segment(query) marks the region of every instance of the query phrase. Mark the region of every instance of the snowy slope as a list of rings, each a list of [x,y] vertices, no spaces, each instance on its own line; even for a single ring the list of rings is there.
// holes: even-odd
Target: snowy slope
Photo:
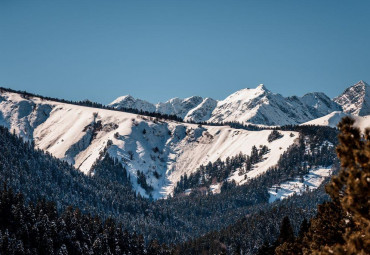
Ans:
[[[185,117],[189,111],[199,105],[203,100],[203,98],[198,96],[195,96],[183,99],[178,98],[174,98],[164,103],[158,103],[156,106],[156,110],[158,113],[175,115],[182,118],[186,118]]]
[[[340,106],[323,93],[319,92],[312,92],[314,93],[310,93],[306,94],[302,97],[300,99],[303,103],[306,106],[313,116],[323,116],[328,114],[334,111],[340,111],[342,110]]]
[[[277,200],[281,200],[289,197],[295,194],[299,195],[308,190],[313,190],[318,188],[321,184],[327,177],[331,176],[331,167],[326,168],[319,168],[311,169],[308,174],[304,175],[303,179],[297,178],[291,181],[285,182],[279,185],[275,185],[268,191],[270,196],[269,203],[271,203]]]
[[[342,106],[344,112],[350,114],[358,116],[363,116],[370,115],[370,86],[365,82],[361,80],[361,81],[352,86],[348,88],[339,96],[334,99],[335,102]]]
[[[355,118],[355,122],[354,126],[355,126],[361,129],[361,130],[365,130],[366,128],[370,128],[370,115],[366,116],[357,116],[353,118]]]
[[[306,122],[300,125],[312,125],[325,126],[336,127],[342,118],[349,115],[339,111],[336,111],[329,114],[319,118]]]
[[[276,164],[279,157],[293,142],[296,137],[289,137],[290,132],[282,132],[285,137],[268,144],[267,138],[271,131],[254,131],[238,130],[223,126],[202,126],[152,118],[123,112],[80,106],[45,100],[36,97],[24,98],[18,93],[2,92],[0,96],[0,124],[28,140],[33,140],[36,147],[46,151],[59,158],[68,162],[88,175],[93,164],[99,158],[102,151],[107,148],[110,155],[120,160],[130,173],[132,182],[137,191],[143,195],[148,196],[136,181],[137,170],[141,171],[146,175],[148,184],[152,186],[154,190],[151,195],[155,198],[165,197],[172,192],[173,184],[177,182],[184,173],[190,173],[194,171],[202,164],[235,155],[241,152],[249,155],[253,145],[267,145],[271,150],[264,164],[254,169],[262,174],[267,168]],[[155,178],[155,172],[159,173],[159,178]]]
[[[358,127],[362,130],[367,129],[365,128],[370,128],[370,115],[366,116],[356,116],[349,114],[348,114],[341,112],[334,112],[322,117],[302,124],[303,125],[312,125],[325,126],[336,127],[340,121],[344,116],[348,116],[352,117],[355,121],[354,125]]]
[[[293,144],[296,139],[300,135],[296,132],[282,132],[278,131],[284,136],[282,138],[272,141],[274,142],[268,143],[265,139],[261,137],[261,139],[256,136],[256,140],[253,141],[257,148],[260,145],[266,145],[271,151],[265,155],[265,159],[261,162],[254,165],[253,169],[246,174],[247,178],[245,179],[244,175],[239,176],[238,171],[234,172],[232,176],[227,180],[231,181],[234,180],[238,184],[244,184],[249,180],[265,173],[271,166],[276,165],[282,153],[277,153],[278,151],[282,152],[286,151],[291,144]],[[272,132],[269,130],[265,130],[263,131],[259,131],[260,135],[268,135]]]
[[[253,145],[258,147],[261,145],[265,145],[271,150],[266,156],[266,160],[256,165],[254,169],[248,173],[248,177],[251,178],[255,177],[267,171],[269,167],[276,165],[279,159],[281,154],[287,150],[289,146],[293,144],[299,133],[287,131],[281,132],[284,136],[284,137],[269,143],[267,139],[272,130],[253,131],[239,130],[232,129],[228,127],[220,127],[208,126],[205,135],[199,139],[199,143],[193,143],[188,150],[184,151],[177,159],[176,170],[169,178],[174,184],[180,179],[181,175],[188,174],[195,172],[196,168],[202,164],[206,165],[209,161],[214,162],[219,158],[224,161],[229,156],[234,156],[241,152],[250,155]],[[232,177],[230,180],[234,179],[238,185],[245,182],[244,178],[237,177],[235,172],[235,177]],[[167,190],[171,193],[173,187],[168,187]],[[295,136],[289,136],[292,132]],[[180,147],[183,147],[183,143]]]
[[[189,121],[199,122],[203,122],[207,121],[211,118],[213,110],[217,107],[218,101],[211,98],[206,98],[197,106],[189,111],[185,117],[184,120]]]

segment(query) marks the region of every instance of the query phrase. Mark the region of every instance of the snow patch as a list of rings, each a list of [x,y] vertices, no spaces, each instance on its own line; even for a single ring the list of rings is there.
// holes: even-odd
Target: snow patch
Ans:
[[[269,195],[270,195],[269,199],[269,203],[273,203],[277,200],[281,200],[289,197],[295,194],[299,195],[306,191],[311,190],[317,189],[321,184],[327,177],[331,176],[332,171],[330,166],[326,168],[319,168],[311,169],[308,174],[304,175],[303,179],[299,178],[295,178],[295,180],[285,182],[279,185],[275,185],[271,187],[268,191]]]

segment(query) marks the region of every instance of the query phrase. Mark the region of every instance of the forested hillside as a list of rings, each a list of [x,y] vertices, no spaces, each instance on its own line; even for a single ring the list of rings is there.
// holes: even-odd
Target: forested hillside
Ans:
[[[289,231],[290,225],[283,222],[281,228],[279,237],[275,241],[260,248],[258,254],[262,255],[273,254],[279,255],[288,254],[339,254],[343,255],[348,254],[364,255],[369,254],[370,248],[370,211],[369,204],[370,184],[369,180],[370,172],[370,129],[365,130],[365,134],[361,133],[360,129],[354,126],[354,120],[347,117],[342,120],[338,126],[340,131],[339,139],[340,143],[336,150],[341,163],[341,167],[338,176],[334,176],[326,187],[326,191],[330,195],[331,200],[318,206],[318,211],[316,215],[300,229],[300,233],[296,236]]]
[[[284,217],[290,217],[293,232],[297,235],[303,221],[312,217],[316,212],[316,206],[321,203],[328,200],[328,196],[324,192],[324,184],[313,192],[308,192],[300,196],[295,196],[274,204],[261,207],[219,231],[212,231],[203,236],[183,243],[175,247],[175,254],[254,254],[258,252],[259,247],[263,247],[266,244],[272,243],[279,236],[280,230],[280,224]]]
[[[160,245],[154,240],[147,244],[145,244],[143,236],[125,231],[125,226],[110,218],[103,221],[98,217],[88,214],[83,214],[79,209],[68,206],[62,213],[58,212],[55,203],[50,201],[40,200],[36,203],[31,203],[25,204],[23,195],[20,193],[16,194],[4,184],[4,188],[0,192],[0,254],[28,255],[33,254],[57,255],[78,254],[88,254],[92,255],[109,254],[115,255],[126,254],[170,254],[170,250],[166,247]]]
[[[72,167],[68,164],[33,148],[33,145],[9,133],[7,129],[0,127],[0,147],[0,172],[1,180],[6,181],[10,187],[23,193],[26,201],[36,201],[41,198],[56,202],[56,206],[60,210],[71,204],[80,208],[83,213],[97,214],[105,219],[111,216],[124,223],[126,228],[130,231],[136,231],[144,235],[146,240],[157,239],[161,242],[172,243],[177,243],[229,225],[246,215],[251,215],[270,207],[268,189],[279,180],[283,181],[291,175],[299,174],[303,167],[298,167],[300,161],[288,155],[295,155],[296,146],[303,146],[298,144],[290,149],[281,159],[279,164],[283,167],[278,171],[278,167],[267,172],[268,174],[250,180],[245,185],[231,186],[220,193],[212,195],[194,194],[187,196],[179,196],[154,202],[136,195],[130,188],[130,183],[125,177],[125,169],[107,154],[102,154],[102,160],[95,164],[93,176],[87,176]],[[312,150],[307,150],[305,159],[309,165],[324,164],[329,165],[333,163],[334,158],[329,156],[327,147],[322,147],[320,141],[325,141],[326,137],[318,137],[316,132],[309,139],[308,131],[306,142],[312,141]],[[316,200],[303,200],[301,202],[310,204]],[[256,245],[264,241],[263,238],[256,240]],[[325,161],[319,160],[323,158],[325,152]],[[314,209],[315,205],[307,207]]]

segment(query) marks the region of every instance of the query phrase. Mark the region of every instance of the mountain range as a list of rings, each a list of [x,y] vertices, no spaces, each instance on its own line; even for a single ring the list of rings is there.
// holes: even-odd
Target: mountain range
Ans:
[[[338,97],[331,99],[323,93],[319,92],[308,93],[301,97],[295,96],[287,97],[271,92],[262,84],[253,89],[248,88],[240,90],[232,94],[223,100],[219,101],[209,98],[204,98],[197,96],[190,97],[185,99],[175,98],[169,100],[163,103],[153,104],[140,99],[136,99],[129,95],[120,97],[108,105],[117,109],[132,108],[141,111],[155,112],[164,114],[175,115],[187,121],[196,122],[208,122],[212,123],[229,122],[238,122],[246,124],[273,125],[291,125],[304,123],[324,116],[336,111],[342,112],[356,116],[365,116],[370,114],[370,86],[363,81],[360,81],[347,89]]]

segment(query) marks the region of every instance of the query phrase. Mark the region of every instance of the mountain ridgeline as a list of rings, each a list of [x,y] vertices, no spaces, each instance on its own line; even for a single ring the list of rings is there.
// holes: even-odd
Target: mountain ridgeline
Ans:
[[[284,97],[270,91],[262,84],[254,89],[243,89],[232,94],[223,100],[219,101],[209,98],[204,98],[195,96],[183,99],[175,98],[171,99],[164,103],[152,104],[146,101],[140,99],[136,99],[129,95],[120,97],[113,101],[110,106],[116,109],[134,108],[138,110],[178,116],[179,118],[197,123],[202,122],[208,122],[215,123],[236,121],[241,123],[245,123],[265,125],[279,125],[300,124],[317,118],[322,117],[335,111],[343,111],[344,113],[361,116],[365,116],[370,114],[370,86],[363,81],[360,81],[346,90],[338,97],[331,99],[323,93],[315,92],[306,94],[302,97],[293,96],[289,97]]]

